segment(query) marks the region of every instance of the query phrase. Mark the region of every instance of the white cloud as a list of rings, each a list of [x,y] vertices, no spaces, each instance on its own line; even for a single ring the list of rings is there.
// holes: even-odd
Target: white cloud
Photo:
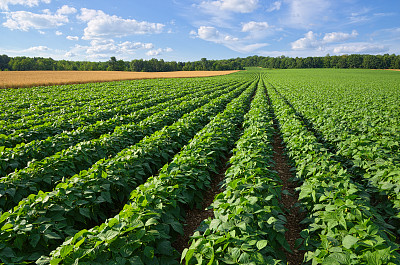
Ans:
[[[154,48],[154,44],[150,43],[135,42],[131,42],[127,41],[120,44],[121,50],[128,52],[132,50],[141,49],[152,49]]]
[[[369,53],[373,54],[386,52],[390,49],[389,48],[384,46],[385,45],[366,43],[350,43],[348,44],[339,45],[333,49],[333,52],[339,54],[345,54],[364,53]]]
[[[0,9],[5,10],[9,10],[9,5],[20,5],[32,7],[34,6],[38,6],[40,2],[42,2],[48,4],[52,1],[50,0],[0,0]]]
[[[84,35],[82,39],[90,40],[93,39],[103,39],[117,37],[122,37],[130,35],[145,34],[150,34],[161,33],[165,25],[158,23],[152,23],[144,21],[140,22],[133,19],[124,19],[115,15],[111,16],[107,14],[100,10],[94,10],[83,8],[81,10],[81,14],[76,17],[81,20],[87,22],[87,26],[84,30]]]
[[[310,48],[313,48],[319,45],[319,43],[316,38],[316,34],[315,34],[311,31],[310,31],[306,33],[304,38],[301,38],[291,43],[291,46],[293,50],[302,50]]]
[[[208,12],[212,11],[213,13],[217,10],[228,11],[238,13],[250,13],[257,9],[258,5],[258,0],[219,0],[215,1],[204,1],[199,5],[204,11]]]
[[[64,34],[60,31],[56,31],[55,34],[58,36],[60,36]]]
[[[349,39],[354,38],[358,36],[358,32],[355,30],[353,30],[351,34],[347,33],[339,32],[326,33],[324,37],[323,38],[323,42],[326,43],[337,42],[344,41]]]
[[[59,9],[58,9],[56,13],[59,15],[66,15],[73,14],[77,12],[77,9],[76,9],[72,7],[67,6],[69,5],[64,5]]]
[[[42,11],[44,12],[40,14],[24,11],[6,12],[7,21],[3,23],[3,26],[8,28],[12,30],[18,30],[27,31],[32,28],[33,29],[39,29],[54,28],[65,24],[69,22],[68,15],[61,13],[65,11],[58,12],[68,6],[64,6],[58,10],[53,15],[48,9]]]
[[[280,10],[282,2],[280,1],[275,1],[277,2],[273,2],[271,6],[267,9],[267,12],[271,12]]]
[[[295,28],[309,28],[314,27],[319,24],[323,21],[329,19],[329,9],[331,5],[330,0],[284,0],[289,6],[289,14],[286,15],[282,21],[282,23]]]
[[[26,51],[35,52],[40,52],[47,51],[50,49],[46,46],[34,46],[36,47],[31,47],[27,49],[26,50]]]
[[[75,41],[79,40],[79,37],[77,36],[67,36],[66,39],[70,40],[74,40]]]
[[[196,33],[192,31],[191,34],[196,36],[201,39],[217,43],[224,43],[228,41],[230,42],[234,41],[238,41],[239,39],[234,37],[227,34],[220,33],[215,27],[207,26],[201,26]]]
[[[65,57],[69,58],[77,56],[76,55],[76,54],[72,52],[66,52],[64,56]]]
[[[353,30],[351,34],[347,33],[339,32],[326,33],[322,39],[317,39],[318,35],[311,31],[307,32],[304,37],[297,40],[291,43],[291,46],[293,50],[304,50],[309,49],[316,48],[320,50],[323,49],[323,46],[329,43],[341,42],[350,39],[357,37],[358,35],[357,31]]]
[[[191,35],[204,40],[216,43],[221,44],[232,50],[244,53],[252,52],[260,48],[269,45],[264,43],[255,43],[247,44],[248,40],[244,39],[240,39],[225,33],[222,33],[214,27],[208,26],[202,26],[196,31],[191,31],[190,33]]]
[[[134,42],[126,41],[122,43],[117,43],[113,40],[104,40],[96,39],[90,41],[90,46],[81,46],[77,45],[75,49],[76,52],[80,51],[86,53],[89,57],[94,58],[103,58],[110,57],[110,55],[120,54],[121,55],[130,55],[135,54],[136,50],[142,49],[149,50],[154,48],[154,44],[150,43]]]
[[[242,25],[242,32],[247,32],[260,31],[264,31],[270,28],[270,27],[267,22],[256,22],[252,21],[247,23],[246,23]]]
[[[164,48],[166,49],[157,48],[159,49],[151,50],[147,52],[146,53],[147,56],[156,56],[160,55],[165,52],[171,52],[174,50],[171,48]]]

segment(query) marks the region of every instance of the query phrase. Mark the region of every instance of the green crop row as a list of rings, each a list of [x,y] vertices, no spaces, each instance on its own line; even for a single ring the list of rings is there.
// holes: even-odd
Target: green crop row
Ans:
[[[130,192],[139,184],[146,180],[146,178],[155,173],[185,144],[191,139],[196,132],[203,126],[231,100],[244,90],[244,85],[214,100],[200,108],[186,115],[172,125],[144,139],[136,145],[122,151],[114,158],[100,161],[87,171],[83,171],[65,182],[58,185],[54,191],[46,193],[40,192],[36,195],[32,195],[22,202],[12,211],[4,213],[0,219],[2,227],[1,240],[6,244],[2,250],[12,254],[0,258],[16,262],[27,260],[34,260],[43,255],[48,255],[50,251],[59,245],[67,236],[71,236],[80,229],[90,227],[103,221],[114,214],[116,209],[125,203]],[[17,246],[14,242],[21,242]]]
[[[83,115],[84,120],[80,121],[82,125],[92,121],[92,116],[96,118],[98,112],[103,112],[121,106],[129,106],[134,102],[138,102],[152,99],[155,93],[168,95],[172,96],[171,89],[168,87],[163,87],[158,89],[138,91],[129,95],[125,95],[118,97],[110,97],[110,96],[84,103],[79,102],[78,104],[66,107],[58,111],[56,110],[47,111],[42,115],[36,115],[26,116],[21,119],[8,121],[0,121],[0,134],[8,135],[17,132],[24,132],[25,129],[29,129],[32,131],[39,130],[44,126],[53,126],[55,129],[59,127],[63,129],[63,123],[58,120],[62,119],[67,121],[79,118]],[[79,121],[75,121],[74,126],[77,126]],[[56,126],[52,125],[56,122]]]
[[[202,97],[192,99],[192,95],[187,95],[180,99],[181,103],[176,105],[172,105],[152,115],[138,123],[133,123],[117,127],[112,134],[105,134],[99,138],[88,141],[81,142],[76,145],[55,154],[37,162],[31,163],[28,167],[9,175],[5,178],[1,179],[0,186],[0,206],[3,210],[8,210],[17,205],[20,200],[30,194],[36,193],[40,190],[45,191],[50,191],[61,179],[70,177],[88,168],[97,161],[107,157],[112,157],[125,148],[136,143],[146,136],[171,124],[187,112],[193,110],[212,99],[232,89],[230,87],[224,90],[218,90],[212,93]]]
[[[237,143],[230,161],[230,166],[225,175],[224,191],[216,196],[212,206],[215,216],[204,221],[192,237],[190,247],[182,252],[182,259],[188,264],[284,264],[280,260],[286,260],[283,249],[291,250],[284,236],[286,219],[280,205],[281,181],[277,173],[271,170],[273,163],[272,157],[273,153],[271,142],[273,133],[272,120],[272,114],[267,99],[265,86],[260,82],[256,95],[252,102],[250,111],[245,117],[243,134]]]
[[[154,264],[176,264],[179,254],[171,247],[171,243],[176,235],[182,232],[181,220],[184,220],[184,207],[193,207],[201,201],[203,191],[209,187],[212,175],[216,172],[221,160],[230,150],[238,136],[238,131],[255,89],[257,82],[253,82],[242,94],[228,105],[223,113],[219,114],[194,137],[189,144],[185,146],[181,152],[175,156],[170,164],[164,166],[158,176],[149,178],[145,184],[138,187],[131,193],[130,200],[119,214],[100,225],[89,230],[82,230],[70,238],[52,253],[50,258],[43,257],[38,263],[65,264],[102,264],[107,263],[130,264],[142,264],[142,262]]]
[[[87,113],[84,111],[78,111],[78,116],[72,117],[70,116],[74,114],[64,115],[54,120],[51,120],[45,123],[27,128],[28,129],[20,129],[15,131],[8,135],[0,135],[0,146],[11,148],[20,143],[27,143],[34,140],[41,140],[46,138],[63,132],[64,131],[70,131],[82,126],[88,125],[96,122],[96,121],[109,119],[116,115],[125,115],[144,107],[152,106],[152,101],[147,101],[148,105],[141,106],[136,104],[137,100],[143,100],[154,98],[154,94],[158,91],[151,91],[143,97],[139,95],[127,100],[125,104],[119,102],[109,106],[109,104],[104,104],[105,106],[98,109],[93,113]],[[186,91],[186,95],[193,90],[190,88],[180,88],[181,92]],[[173,98],[173,92],[169,92],[170,96],[169,98]],[[163,100],[163,97],[159,98],[157,96],[157,100]],[[162,90],[157,92],[162,94]]]
[[[61,133],[40,141],[33,141],[25,145],[21,145],[14,148],[7,148],[0,152],[0,177],[4,176],[16,169],[20,169],[26,166],[28,162],[34,159],[39,160],[43,159],[71,146],[75,145],[81,142],[97,138],[104,134],[112,132],[117,126],[121,126],[125,124],[135,123],[172,105],[180,104],[183,100],[188,100],[189,96],[183,97],[189,93],[194,97],[198,97],[218,89],[222,88],[218,86],[209,88],[189,91],[176,91],[174,96],[158,97],[153,93],[153,99],[143,102],[135,104],[137,111],[124,115],[117,115],[108,120],[100,121],[90,125],[80,127],[75,130]],[[30,164],[30,168],[35,165]]]
[[[374,194],[374,202],[388,221],[398,227],[400,216],[400,118],[400,109],[398,105],[400,98],[395,88],[400,88],[398,83],[394,84],[392,80],[365,80],[366,76],[361,80],[344,77],[338,82],[327,81],[323,82],[296,80],[298,75],[293,75],[289,78],[278,78],[274,81],[279,92],[291,102],[298,113],[305,117],[337,153],[336,154],[344,165],[351,170],[355,180],[360,182]],[[400,229],[396,227],[398,235]],[[351,89],[347,89],[351,85]]]
[[[168,85],[160,80],[155,81],[151,80],[148,82],[138,82],[125,81],[68,85],[30,88],[24,88],[12,90],[3,90],[0,96],[1,101],[5,103],[0,106],[1,113],[0,120],[11,121],[26,118],[33,116],[45,114],[54,111],[62,111],[70,109],[70,107],[80,107],[86,105],[84,104],[100,101],[106,102],[111,99],[124,101],[137,94]]]
[[[270,86],[269,91],[284,140],[290,157],[294,162],[297,169],[296,175],[303,183],[299,189],[299,199],[303,207],[307,210],[308,216],[303,222],[308,227],[301,232],[302,239],[297,241],[307,251],[305,261],[314,264],[396,264],[400,263],[399,247],[394,241],[394,237],[390,230],[394,228],[385,223],[383,219],[369,203],[370,197],[358,183],[353,182],[348,172],[335,160],[335,156],[326,149],[318,140],[312,132],[308,130],[300,120],[295,111],[275,92],[274,88]]]

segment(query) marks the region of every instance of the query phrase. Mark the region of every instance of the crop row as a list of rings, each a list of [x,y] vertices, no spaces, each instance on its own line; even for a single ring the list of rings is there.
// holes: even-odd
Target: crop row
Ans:
[[[81,172],[65,182],[58,184],[54,191],[46,193],[40,192],[36,195],[31,195],[25,200],[21,201],[19,205],[12,211],[4,213],[0,219],[2,230],[0,237],[4,244],[3,251],[10,254],[0,258],[14,262],[19,262],[23,260],[34,260],[43,255],[48,255],[50,251],[64,241],[66,237],[70,236],[82,228],[88,228],[103,221],[114,214],[116,209],[124,204],[128,198],[129,193],[139,184],[146,180],[146,178],[155,173],[185,144],[216,114],[223,109],[226,104],[244,90],[245,85],[214,100],[200,108],[184,116],[175,123],[145,138],[140,142],[121,152],[113,158],[97,162],[91,169]],[[22,242],[16,245],[15,242]]]
[[[183,96],[188,93],[176,93],[172,100],[168,100],[171,97],[156,97],[149,101],[136,104],[138,110],[126,115],[117,115],[110,119],[103,121],[99,121],[93,124],[81,127],[75,130],[61,133],[40,141],[33,141],[25,145],[21,145],[13,148],[6,148],[1,152],[0,165],[0,175],[1,177],[17,169],[25,167],[30,160],[40,160],[44,158],[55,154],[55,153],[81,142],[97,138],[104,134],[112,132],[116,127],[124,125],[138,122],[149,116],[154,114],[171,106],[177,105],[186,100],[190,100],[191,96],[196,97],[202,96],[216,89],[223,89],[217,86],[207,89],[203,89],[198,92],[194,91],[189,95]],[[161,100],[166,100],[164,103],[160,103]],[[140,109],[145,106],[149,106],[148,108]]]
[[[364,191],[364,187],[353,181],[351,176],[341,164],[335,160],[335,155],[328,151],[312,132],[308,130],[290,106],[278,95],[273,87],[269,86],[269,92],[285,143],[290,157],[294,162],[297,169],[296,175],[303,183],[299,189],[299,199],[303,207],[307,210],[308,216],[303,222],[308,227],[301,232],[302,240],[298,241],[307,252],[304,261],[316,264],[396,264],[400,263],[400,257],[398,253],[399,247],[394,241],[394,237],[390,230],[394,228],[385,223],[383,219],[370,204],[370,195]]]
[[[242,95],[235,99],[228,105],[223,113],[219,114],[207,125],[173,158],[172,162],[164,166],[158,176],[149,178],[145,184],[138,187],[131,193],[129,201],[119,214],[100,225],[89,230],[82,230],[66,241],[52,253],[50,258],[43,258],[37,263],[66,264],[72,264],[76,261],[80,264],[129,263],[138,264],[149,262],[153,264],[168,264],[175,263],[179,255],[175,249],[170,246],[176,235],[182,232],[182,221],[185,215],[184,207],[195,207],[202,198],[203,191],[209,187],[212,176],[216,172],[222,158],[230,151],[239,132],[239,127],[247,110],[257,82],[253,82]]]
[[[72,120],[77,118],[83,114],[86,116],[94,116],[98,112],[103,112],[117,107],[121,105],[130,105],[135,102],[151,99],[155,93],[160,94],[166,94],[171,93],[169,87],[163,87],[163,89],[154,89],[150,91],[138,90],[134,94],[119,96],[121,97],[106,97],[96,100],[92,100],[89,102],[80,102],[77,104],[69,105],[58,110],[54,109],[48,110],[40,115],[35,114],[32,110],[28,109],[27,110],[31,115],[22,117],[21,119],[11,120],[1,120],[0,123],[1,127],[0,133],[7,135],[21,130],[28,129],[34,130],[42,126],[46,125],[50,126],[54,123],[61,123],[57,121],[61,118],[65,120]]]
[[[82,126],[84,126],[95,122],[99,120],[104,120],[109,119],[116,115],[125,115],[142,108],[151,106],[155,103],[164,101],[174,97],[173,92],[168,96],[157,97],[161,91],[157,91],[151,92],[145,98],[151,99],[140,103],[136,103],[130,99],[127,100],[128,104],[117,103],[116,106],[109,109],[110,106],[105,105],[105,109],[90,113],[80,112],[78,117],[70,118],[69,115],[62,116],[55,120],[25,129],[19,129],[8,135],[0,135],[0,146],[11,148],[20,143],[27,143],[34,140],[40,140],[63,132],[64,131],[70,131]],[[181,93],[188,94],[193,90],[189,88],[183,88]],[[137,96],[137,100],[139,100],[141,96]]]
[[[369,110],[361,108],[356,115],[356,106],[359,100],[346,103],[346,110],[340,107],[341,102],[339,100],[327,103],[326,99],[316,96],[304,96],[295,98],[284,89],[279,88],[280,92],[285,91],[284,95],[293,103],[294,108],[306,118],[321,135],[324,139],[330,143],[337,152],[338,156],[342,157],[342,162],[358,176],[361,176],[362,180],[370,188],[384,195],[384,198],[376,198],[381,204],[388,200],[393,203],[393,206],[387,205],[385,209],[391,217],[400,218],[400,160],[399,151],[400,143],[398,117],[395,112],[387,112],[387,117],[381,115],[380,117],[373,113],[373,107]],[[308,104],[313,103],[319,107],[310,108]],[[330,100],[336,98],[331,94]],[[301,94],[311,94],[302,92]]]
[[[199,228],[191,238],[191,246],[182,253],[182,260],[186,259],[186,264],[282,264],[285,259],[283,248],[290,249],[284,235],[286,218],[280,205],[281,181],[277,173],[271,170],[273,163],[272,157],[273,153],[271,142],[273,133],[272,120],[272,111],[268,104],[265,86],[260,82],[256,95],[252,102],[250,111],[246,114],[243,126],[245,131],[237,143],[230,161],[231,165],[225,174],[224,191],[216,196],[212,205],[214,213],[214,217],[204,221]]]
[[[146,84],[134,83],[135,84],[124,82],[115,82],[111,83],[98,83],[48,87],[11,90],[4,90],[0,98],[4,103],[0,108],[3,112],[0,116],[0,120],[9,121],[11,122],[15,120],[22,119],[44,114],[55,111],[62,111],[67,110],[71,107],[78,107],[83,106],[88,103],[100,102],[108,99],[125,100],[139,92],[147,92],[156,85],[150,83]]]
[[[88,103],[99,101],[106,99],[124,100],[138,93],[152,90],[167,86],[174,86],[175,82],[166,79],[164,80],[146,80],[147,82],[140,80],[134,82],[130,81],[124,81],[100,83],[93,83],[44,87],[28,88],[24,88],[13,90],[4,90],[0,97],[4,105],[0,106],[2,112],[0,119],[5,120],[13,120],[23,118],[27,116],[44,114],[59,109],[67,109],[71,106],[83,106]],[[180,83],[193,83],[189,81]]]
[[[133,122],[129,124],[117,127],[112,134],[104,134],[99,138],[88,141],[81,142],[76,145],[48,157],[40,161],[31,163],[28,167],[15,172],[2,179],[0,183],[0,191],[3,196],[0,199],[0,205],[3,210],[8,210],[15,206],[21,199],[40,190],[45,191],[50,191],[62,178],[67,178],[88,168],[97,161],[107,157],[111,157],[115,155],[120,151],[136,143],[146,136],[171,124],[187,112],[191,111],[206,103],[210,100],[222,94],[230,91],[234,87],[223,90],[218,90],[211,94],[191,100],[191,94],[183,97],[180,104],[170,106],[150,116],[138,123]]]

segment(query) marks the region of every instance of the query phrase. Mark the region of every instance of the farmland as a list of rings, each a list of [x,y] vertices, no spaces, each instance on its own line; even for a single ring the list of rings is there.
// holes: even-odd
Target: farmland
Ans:
[[[0,99],[0,257],[2,264],[314,264],[400,264],[400,74],[394,71],[315,69],[268,70],[256,68],[221,76],[192,78],[153,79],[64,85],[1,90]]]
[[[54,85],[84,83],[103,82],[108,81],[129,80],[163,78],[173,78],[204,77],[229,74],[237,71],[187,71],[165,72],[133,72],[111,71],[4,71],[0,71],[0,88],[13,88],[28,87],[44,85]]]

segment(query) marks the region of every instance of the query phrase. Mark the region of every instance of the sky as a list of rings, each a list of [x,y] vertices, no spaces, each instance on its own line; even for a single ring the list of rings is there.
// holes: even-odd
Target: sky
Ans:
[[[195,61],[204,58],[217,60],[257,55],[277,57],[283,55],[289,57],[300,57],[351,54],[400,54],[400,0],[116,0],[112,1],[98,0],[94,1],[34,0],[0,0],[0,53],[10,56],[49,57],[57,60],[88,61],[107,61],[112,56],[125,60],[158,58],[167,61]]]

